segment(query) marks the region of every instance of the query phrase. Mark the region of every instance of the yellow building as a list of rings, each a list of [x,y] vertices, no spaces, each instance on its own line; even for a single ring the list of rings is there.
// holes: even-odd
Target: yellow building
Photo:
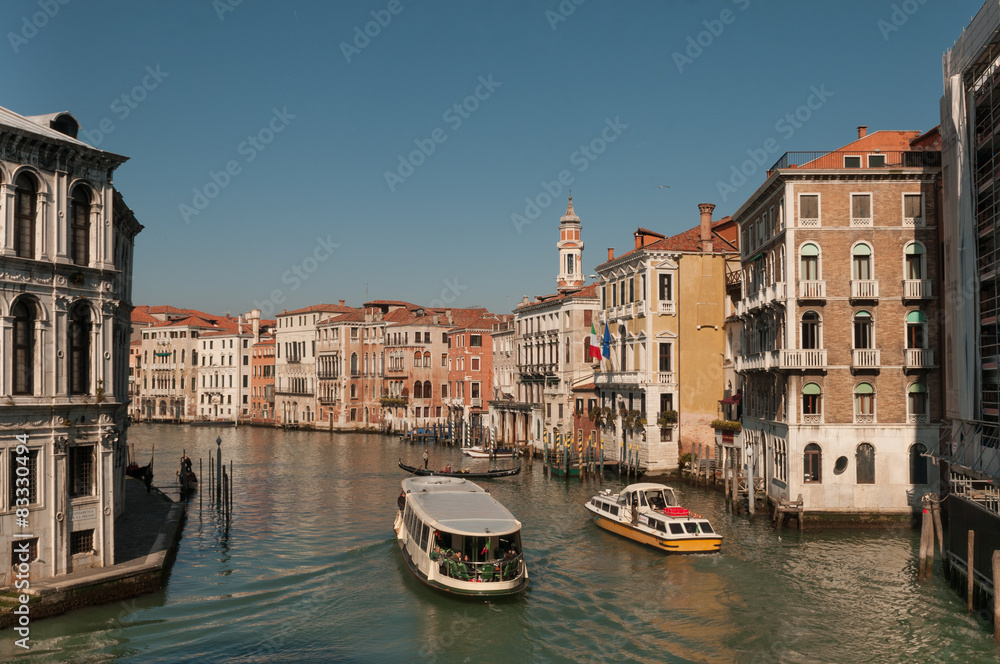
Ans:
[[[605,450],[614,455],[627,422],[635,422],[626,439],[639,441],[639,464],[654,474],[675,471],[679,456],[698,444],[715,446],[715,433],[709,424],[718,417],[718,403],[726,390],[723,362],[726,346],[724,323],[729,307],[726,291],[727,261],[738,266],[738,229],[729,217],[713,223],[711,218],[715,205],[702,204],[700,225],[670,238],[639,227],[634,234],[635,248],[616,258],[610,248],[607,262],[596,268],[600,281],[600,328],[597,337],[611,340],[594,380],[605,416]]]

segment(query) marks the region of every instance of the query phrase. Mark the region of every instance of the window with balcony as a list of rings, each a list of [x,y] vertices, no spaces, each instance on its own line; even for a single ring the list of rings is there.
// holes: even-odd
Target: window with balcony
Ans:
[[[905,256],[904,273],[906,280],[922,280],[926,271],[925,252],[922,244],[915,242],[907,245],[904,252]]]
[[[805,281],[814,281],[819,280],[819,249],[817,245],[812,243],[805,243],[800,250],[800,280]]]
[[[873,446],[868,443],[860,443],[856,449],[856,484],[875,484],[875,451]]]
[[[872,226],[872,198],[871,194],[865,193],[863,194],[851,194],[851,226]]]
[[[875,391],[870,383],[861,383],[855,387],[854,395],[855,413],[855,422],[860,423],[874,423]]]
[[[811,419],[818,420],[822,413],[822,390],[818,384],[810,382],[803,387],[802,394],[802,410],[806,423]]]
[[[659,299],[661,302],[673,300],[672,291],[672,275],[668,274],[661,274],[659,277]]]
[[[37,189],[35,178],[25,173],[21,173],[15,181],[14,224],[14,247],[16,256],[26,258],[34,258],[34,246],[36,219]]]
[[[804,470],[803,481],[806,483],[821,483],[821,470],[822,454],[820,446],[815,443],[809,443],[804,450]]]
[[[853,248],[852,253],[852,279],[859,281],[867,281],[873,279],[872,260],[872,249],[868,244],[860,243]]]
[[[801,342],[800,347],[803,349],[818,349],[822,348],[821,329],[821,320],[819,314],[814,311],[808,311],[802,315],[801,326]]]
[[[818,194],[801,194],[799,197],[799,225],[807,227],[820,225],[820,202]]]
[[[671,343],[659,343],[658,372],[668,372],[672,371],[671,356]]]
[[[70,309],[68,326],[69,346],[69,364],[68,371],[69,393],[74,394],[88,394],[90,390],[90,357],[91,323],[89,306],[84,302],[78,302]]]
[[[919,311],[912,311],[906,315],[906,335],[907,349],[922,349],[926,347],[926,322],[923,313]]]
[[[873,339],[873,319],[871,313],[865,310],[861,310],[855,313],[854,320],[854,349],[870,349],[874,348]]]
[[[929,459],[925,456],[927,449],[922,443],[916,443],[909,448],[909,483],[917,485],[927,484],[929,475],[928,463]]]

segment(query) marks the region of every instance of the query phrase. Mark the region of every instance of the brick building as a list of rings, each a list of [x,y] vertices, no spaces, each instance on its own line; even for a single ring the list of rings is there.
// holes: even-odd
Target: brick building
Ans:
[[[743,326],[736,366],[743,379],[742,407],[743,443],[755,477],[764,479],[766,492],[772,500],[803,495],[806,512],[861,513],[908,517],[916,500],[936,482],[936,471],[923,455],[937,446],[941,387],[938,362],[937,233],[941,169],[938,132],[880,131],[869,134],[860,126],[857,140],[834,152],[786,153],[768,172],[767,179],[733,216],[741,231],[742,296],[735,311]]]
[[[250,389],[250,419],[251,423],[264,425],[273,424],[275,416],[274,379],[275,351],[275,341],[273,336],[262,337],[259,342],[252,344],[250,351],[251,358]]]

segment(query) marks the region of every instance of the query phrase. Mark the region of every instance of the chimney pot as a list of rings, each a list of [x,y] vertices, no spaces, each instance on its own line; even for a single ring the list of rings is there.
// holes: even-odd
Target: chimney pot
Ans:
[[[608,261],[610,261],[614,259],[614,248],[609,246],[608,251]]]
[[[635,239],[634,248],[637,249],[642,248],[643,244],[643,235],[637,231],[634,235],[634,241]]]
[[[339,305],[342,306],[346,305],[345,304],[345,300],[344,299],[340,299],[339,301]]]
[[[857,127],[858,135],[858,139],[864,138],[867,134],[867,132],[868,126],[864,125],[862,125]]]
[[[703,252],[711,253],[713,250],[713,245],[711,233],[712,214],[716,206],[714,204],[707,203],[703,204],[699,204],[700,218],[700,247]]]

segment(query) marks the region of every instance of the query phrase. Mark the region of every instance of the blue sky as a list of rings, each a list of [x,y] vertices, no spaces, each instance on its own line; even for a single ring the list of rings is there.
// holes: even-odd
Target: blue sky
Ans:
[[[236,314],[257,305],[266,313],[344,299],[353,306],[374,298],[509,311],[523,296],[555,292],[557,229],[569,182],[583,227],[585,271],[604,261],[607,247],[626,250],[638,225],[670,235],[698,224],[698,202],[716,203],[716,218],[734,212],[763,179],[763,171],[786,151],[834,149],[856,138],[856,128],[926,130],[939,123],[941,59],[982,4],[979,0],[792,2],[753,0],[548,0],[491,2],[244,0],[161,1],[11,0],[3,3],[5,84],[2,105],[25,116],[67,110],[81,120],[83,140],[131,159],[116,172],[116,184],[146,229],[137,237],[133,300],[138,304],[168,304]],[[779,146],[737,191],[721,191],[718,183],[772,138]],[[778,123],[796,111],[804,121]]]

